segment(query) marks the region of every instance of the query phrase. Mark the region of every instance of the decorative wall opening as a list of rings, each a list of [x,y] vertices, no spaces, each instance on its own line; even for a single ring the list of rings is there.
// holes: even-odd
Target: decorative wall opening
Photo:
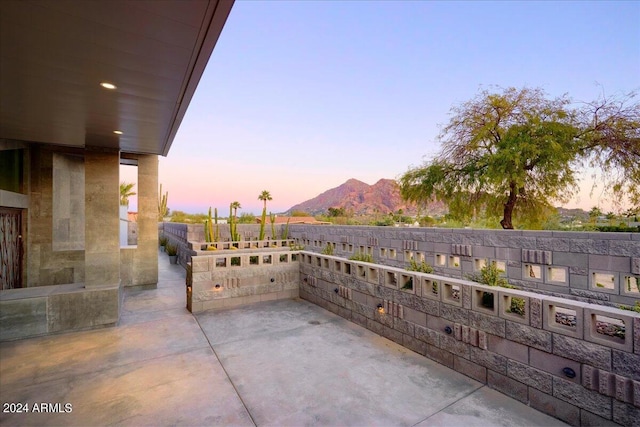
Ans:
[[[552,283],[559,284],[566,284],[567,282],[568,272],[566,267],[547,267],[547,281]]]
[[[449,259],[449,268],[454,268],[459,269],[461,265],[461,261],[459,256],[450,256]]]
[[[640,277],[632,276],[625,276],[623,282],[623,292],[629,294],[635,294],[636,296],[640,294]]]
[[[592,287],[601,290],[606,290],[604,289],[613,290],[616,288],[615,275],[607,273],[592,272]]]
[[[524,264],[523,269],[523,279],[528,280],[532,280],[543,281],[543,273],[542,266],[538,265],[530,264]]]
[[[592,327],[594,328],[594,332],[602,336],[606,339],[612,339],[624,342],[626,335],[626,329],[624,321],[620,319],[597,314],[592,314]]]
[[[487,259],[483,258],[476,258],[474,259],[474,263],[473,265],[474,271],[480,271],[485,267],[487,266]]]
[[[456,305],[461,305],[462,301],[461,296],[462,289],[460,285],[447,283],[445,281],[444,285],[443,301],[445,302],[452,303]]]
[[[426,278],[423,278],[422,287],[422,295],[428,298],[439,299],[439,286],[438,281]]]

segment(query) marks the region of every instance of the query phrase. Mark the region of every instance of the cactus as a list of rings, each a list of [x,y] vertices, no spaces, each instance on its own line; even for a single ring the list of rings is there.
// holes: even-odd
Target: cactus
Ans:
[[[235,221],[235,219],[233,215],[233,202],[230,206],[229,222],[230,228],[231,241],[236,242],[240,240],[240,236],[237,232],[237,225]]]
[[[283,229],[282,230],[282,240],[286,240],[288,239],[289,229],[289,224],[290,218],[288,218],[286,223]]]
[[[204,236],[207,243],[215,242],[219,242],[219,234],[218,219],[217,208],[214,209],[214,216],[212,219],[211,210],[211,206],[208,211],[208,217],[204,221]]]
[[[275,240],[277,239],[276,231],[275,226],[276,215],[271,212],[270,211],[269,216],[270,216],[271,230],[272,239]]]
[[[205,219],[204,224],[204,233],[205,241],[208,242],[212,242],[213,240],[213,223],[211,215],[211,206],[208,211],[208,217]]]
[[[261,219],[260,229],[259,236],[259,240],[264,240],[265,234],[266,211],[266,209],[264,207],[262,212]]]
[[[219,233],[218,216],[218,212],[216,207],[214,210],[214,216],[215,228],[213,236],[213,240],[214,242],[218,242],[219,241],[220,231]]]
[[[158,198],[158,221],[162,222],[164,217],[168,214],[168,209],[167,205],[168,199],[168,191],[163,194],[162,193],[162,184],[160,184],[160,186]]]

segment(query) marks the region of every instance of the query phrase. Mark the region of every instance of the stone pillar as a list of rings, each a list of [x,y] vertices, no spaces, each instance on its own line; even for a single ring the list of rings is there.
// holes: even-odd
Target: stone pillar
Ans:
[[[158,162],[158,155],[138,155],[138,240],[134,263],[132,284],[138,286],[153,287],[157,286],[158,278]]]
[[[85,152],[85,283],[86,287],[106,285],[119,285],[120,281],[119,209],[119,152],[115,150],[110,150],[95,148],[87,148]]]

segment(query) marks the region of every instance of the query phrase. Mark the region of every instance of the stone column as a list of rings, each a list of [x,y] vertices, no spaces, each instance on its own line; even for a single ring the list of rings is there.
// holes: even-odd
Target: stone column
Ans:
[[[134,263],[132,284],[137,286],[152,287],[157,286],[158,278],[158,162],[158,155],[138,155],[138,240]]]
[[[120,281],[119,209],[119,151],[87,147],[85,154],[85,283],[86,287],[106,285],[119,285]]]

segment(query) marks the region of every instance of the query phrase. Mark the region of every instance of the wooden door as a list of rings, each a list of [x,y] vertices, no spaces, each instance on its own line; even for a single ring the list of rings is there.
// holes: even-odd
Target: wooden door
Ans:
[[[0,208],[0,284],[2,290],[18,288],[22,288],[22,257],[23,253],[22,242],[22,211],[18,209]]]

